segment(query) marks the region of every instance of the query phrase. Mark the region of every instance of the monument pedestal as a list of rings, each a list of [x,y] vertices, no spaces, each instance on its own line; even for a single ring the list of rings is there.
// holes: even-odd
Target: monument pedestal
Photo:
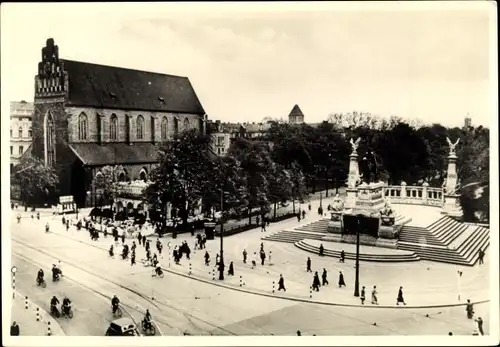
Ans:
[[[444,197],[444,203],[442,213],[456,219],[461,219],[463,215],[463,212],[459,201],[460,195],[456,194],[445,194]]]
[[[346,190],[345,207],[346,209],[350,209],[355,207],[356,205],[356,200],[358,192],[358,189],[354,188],[347,188]]]

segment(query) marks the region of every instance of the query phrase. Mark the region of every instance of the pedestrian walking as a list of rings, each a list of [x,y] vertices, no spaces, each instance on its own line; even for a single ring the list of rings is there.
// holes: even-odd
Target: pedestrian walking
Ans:
[[[401,285],[398,292],[397,301],[397,305],[399,305],[399,303],[403,303],[403,305],[407,305],[406,304],[403,297],[403,289],[402,291],[403,287]]]
[[[140,231],[137,236],[138,241],[139,245],[141,245],[142,239],[142,235]]]
[[[17,221],[19,225],[21,220],[21,216],[19,213],[17,216]]]
[[[146,236],[144,235],[143,234],[142,239],[143,246],[146,246],[146,242],[147,244],[146,240]]]
[[[265,252],[262,248],[260,252],[261,263],[262,267],[264,265],[266,256]]]
[[[474,310],[473,305],[468,298],[466,306],[466,311],[467,317],[468,319],[472,319],[474,314]]]
[[[319,256],[324,256],[324,248],[323,244],[320,244],[319,249]]]
[[[278,291],[283,290],[285,293],[286,291],[283,275],[282,277],[282,275],[281,273],[280,276],[280,277],[278,281]]]
[[[377,294],[376,286],[374,285],[372,290],[371,297],[371,303],[373,304],[378,305],[378,301]]]
[[[10,335],[13,336],[20,336],[20,330],[19,326],[16,321],[13,321],[13,322],[10,329]]]
[[[135,252],[136,246],[137,248],[135,241],[133,241],[131,248],[132,252]]]
[[[234,266],[232,261],[231,260],[228,271],[228,275],[234,276]]]
[[[311,211],[312,209],[311,203],[309,202],[308,206],[308,210]]]
[[[302,219],[304,219],[306,214],[305,210],[302,210]]]
[[[312,272],[311,267],[311,261],[310,257],[308,257],[306,263],[306,271],[308,272]]]
[[[323,269],[322,278],[322,285],[324,286],[329,284],[328,280],[327,279],[327,272],[325,268]]]
[[[341,250],[339,262],[344,263],[345,261],[345,254],[344,250]]]
[[[361,292],[360,298],[362,306],[363,304],[364,306],[365,298],[365,286],[363,286]]]
[[[481,317],[477,317],[479,318],[475,320],[477,323],[478,329],[480,334],[483,335],[484,335],[483,325],[483,321]]]
[[[64,215],[62,218],[62,224],[65,225],[66,224],[66,220]]]
[[[479,249],[478,256],[478,263],[479,265],[484,264],[484,258],[485,252],[481,249]]]
[[[300,210],[297,214],[297,221],[300,222],[301,220],[301,215]]]
[[[301,336],[301,331],[299,330],[297,330],[296,334],[298,335],[296,336]]]
[[[321,284],[319,278],[318,272],[316,271],[313,278],[312,288],[318,292],[319,292],[319,288]]]
[[[40,214],[41,213],[37,212],[37,219],[40,220]]]
[[[45,231],[47,234],[50,230],[50,227],[48,222],[47,222],[45,227]]]
[[[245,263],[246,265],[247,259],[247,252],[245,248],[243,251],[243,263]]]
[[[125,242],[125,232],[124,230],[121,237],[122,243],[123,245]]]
[[[256,224],[257,226],[260,225],[260,220],[259,216],[256,216]]]
[[[131,266],[135,265],[136,263],[136,256],[135,251],[133,248],[131,255]]]
[[[66,230],[69,231],[70,223],[69,218],[66,223]]]
[[[210,260],[210,256],[208,252],[209,251],[206,251],[204,257],[205,261],[205,265],[208,266],[209,266]]]
[[[343,273],[340,270],[339,274],[339,278],[338,283],[339,288],[341,288],[343,286],[345,287],[346,285],[344,279]]]
[[[266,224],[264,220],[263,219],[261,226],[261,232],[265,232],[266,230]]]

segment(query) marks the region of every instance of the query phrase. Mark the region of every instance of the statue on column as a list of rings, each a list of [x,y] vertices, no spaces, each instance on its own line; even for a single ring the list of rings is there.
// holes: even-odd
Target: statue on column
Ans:
[[[350,143],[352,147],[352,153],[350,154],[357,154],[357,149],[359,145],[361,138],[358,138],[355,142],[351,137],[350,142]]]
[[[447,136],[446,139],[449,145],[450,151],[449,156],[455,156],[456,154],[455,149],[457,146],[460,140],[460,138],[459,137],[455,143],[452,143],[450,139]]]

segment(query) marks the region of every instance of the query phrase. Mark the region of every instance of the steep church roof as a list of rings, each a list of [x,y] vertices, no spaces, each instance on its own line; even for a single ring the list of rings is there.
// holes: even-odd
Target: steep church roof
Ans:
[[[199,114],[204,116],[205,112],[188,78],[184,77],[96,64],[63,59],[59,59],[59,47],[55,45],[54,40],[50,38],[42,49],[42,60],[38,65],[37,84],[34,97],[42,97],[60,95],[69,92],[66,102],[68,106],[76,106],[149,111]],[[69,90],[67,91],[62,71],[67,72]]]
[[[95,64],[62,59],[64,70],[68,72],[69,86],[69,91],[67,104],[77,106],[88,106],[104,108],[156,111],[201,114],[205,113],[203,108],[188,78],[184,77]]]

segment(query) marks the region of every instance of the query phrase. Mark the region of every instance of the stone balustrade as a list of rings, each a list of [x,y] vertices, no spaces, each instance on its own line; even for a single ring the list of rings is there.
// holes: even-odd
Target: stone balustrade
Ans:
[[[143,181],[133,181],[131,182],[118,182],[119,191],[118,195],[121,196],[141,197],[144,190],[148,185],[149,184]]]
[[[425,184],[421,186],[406,186],[403,181],[401,186],[384,186],[384,192],[385,196],[391,203],[398,204],[415,204],[442,207],[444,202],[443,188],[432,188]]]

